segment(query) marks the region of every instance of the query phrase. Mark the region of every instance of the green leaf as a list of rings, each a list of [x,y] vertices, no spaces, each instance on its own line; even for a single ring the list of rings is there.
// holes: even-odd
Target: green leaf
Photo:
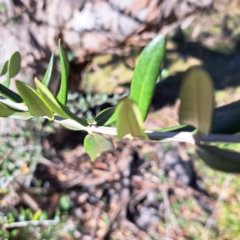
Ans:
[[[16,112],[10,116],[12,117],[12,118],[24,120],[28,120],[34,117],[27,111],[28,112],[24,112],[20,111],[22,112],[18,111],[20,112]]]
[[[7,73],[8,65],[8,61],[6,61],[0,68],[0,76],[1,76]]]
[[[19,96],[21,95],[19,95],[8,88],[1,84],[0,85],[0,95],[4,96],[4,97],[13,101],[13,102],[22,103],[23,101],[23,99]]]
[[[156,83],[164,56],[165,52],[165,47],[166,41],[164,35],[159,35],[149,43],[144,49],[141,53],[134,71],[133,79],[132,79],[129,98],[137,104],[140,110],[143,120],[145,120],[147,115],[148,111],[154,92]]]
[[[181,103],[179,113],[179,122],[182,124],[187,124],[195,127],[202,133],[207,135],[211,132],[212,119],[214,107],[214,89],[212,81],[210,75],[204,70],[198,67],[194,67],[189,70],[186,75],[183,81],[181,88],[180,95]]]
[[[38,220],[42,212],[42,210],[40,209],[36,211],[33,216],[31,220],[36,221]]]
[[[53,52],[50,59],[47,70],[42,81],[42,83],[46,86],[48,86],[51,78],[54,64],[54,52]]]
[[[101,135],[96,133],[91,133],[87,135],[84,140],[84,147],[87,153],[90,157],[92,161],[93,161],[103,153],[105,152],[112,151],[114,150],[114,146],[111,141],[108,140],[108,139]]]
[[[14,53],[11,57],[8,63],[7,76],[7,78],[3,84],[4,86],[9,87],[10,85],[10,78],[11,78],[17,75],[19,72],[21,68],[21,57],[19,52],[18,51]]]
[[[186,125],[180,125],[178,126],[170,127],[166,128],[162,128],[157,130],[154,130],[154,132],[191,132],[195,129],[193,127]]]
[[[59,51],[60,57],[61,75],[61,83],[59,92],[57,96],[57,98],[61,104],[65,106],[67,101],[68,82],[68,79],[70,70],[69,63],[66,52],[65,51],[63,47],[62,48],[61,40],[59,40]]]
[[[41,97],[47,106],[55,113],[61,117],[65,118],[69,118],[74,120],[84,127],[82,128],[85,129],[84,126],[88,126],[88,124],[86,120],[82,118],[79,118],[68,110],[68,109],[59,102],[48,88],[36,78],[35,79],[35,83],[38,91]]]
[[[99,126],[108,125],[115,121],[116,121],[115,110],[117,108],[113,107],[109,107],[111,108],[107,108],[102,111],[96,116],[95,120],[97,125]]]
[[[69,198],[66,196],[61,196],[60,201],[59,199],[59,203],[62,209],[66,211],[70,209],[71,205]]]
[[[212,128],[212,133],[227,134],[232,134],[240,132],[240,126],[239,122],[240,116],[240,101],[236,101],[229,104],[216,108],[214,112]]]
[[[34,89],[27,84],[23,82],[19,81],[15,81],[16,87],[19,93],[23,99],[26,104],[31,115],[36,116],[46,116],[50,119],[48,120],[53,120],[54,118],[53,114],[49,108],[48,108],[44,102],[37,93]]]
[[[220,149],[216,147],[212,146],[204,145],[200,145],[196,148],[196,152],[201,159],[207,164],[211,167],[217,170],[230,173],[240,173],[240,153],[233,151]]]
[[[9,108],[2,103],[0,101],[0,117],[8,117],[16,112],[16,111],[13,110]]]
[[[11,109],[15,110],[13,111],[24,112],[28,112],[28,108],[27,107],[24,103],[25,102],[17,103],[12,101],[6,98],[1,98],[0,96],[0,102],[1,102],[5,105]]]
[[[116,118],[117,134],[118,138],[121,138],[129,134],[132,137],[148,138],[144,131],[143,128],[143,122],[141,113],[138,107],[134,102],[127,98],[123,98],[117,106],[116,112],[117,120]]]

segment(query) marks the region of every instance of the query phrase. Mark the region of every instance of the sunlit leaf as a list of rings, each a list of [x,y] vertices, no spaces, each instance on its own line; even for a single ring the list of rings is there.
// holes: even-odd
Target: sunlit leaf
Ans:
[[[101,135],[96,133],[91,133],[87,135],[84,140],[84,147],[86,151],[90,157],[92,161],[93,161],[103,153],[105,152],[112,151],[114,150],[114,146],[111,141],[108,140],[108,139]]]
[[[8,65],[8,61],[6,61],[0,68],[0,76],[1,76],[7,73]]]
[[[146,118],[148,111],[154,92],[156,83],[164,56],[165,52],[165,47],[166,41],[164,36],[159,35],[150,42],[144,49],[141,53],[134,71],[133,79],[132,79],[129,98],[135,102],[138,106],[140,110],[143,121]]]
[[[9,108],[2,103],[0,101],[0,117],[8,117],[16,112],[16,111],[13,110]]]
[[[148,138],[146,137],[148,136],[144,133],[143,126],[143,122],[141,113],[137,105],[132,101],[127,98],[123,98],[117,106],[116,113],[116,118],[117,134],[118,138],[121,138],[127,135],[129,135],[132,137]]]
[[[40,209],[36,211],[33,216],[32,219],[34,221],[38,220],[42,212],[42,210]]]
[[[61,75],[61,81],[59,93],[58,92],[57,98],[62,105],[66,105],[67,100],[68,82],[69,72],[70,70],[69,63],[66,52],[65,51],[63,47],[62,48],[61,40],[59,40],[59,51],[60,57]]]
[[[25,106],[24,102],[19,103],[13,102],[13,101],[6,98],[4,98],[0,97],[0,102],[1,102],[5,105],[11,109],[13,109],[15,111],[24,112],[28,111],[28,109],[26,105]]]
[[[20,112],[16,112],[10,116],[12,117],[12,118],[24,120],[28,120],[34,117],[27,111],[28,112],[22,112],[18,111]]]
[[[213,146],[204,145],[200,145],[196,148],[196,152],[201,159],[207,164],[211,167],[217,170],[232,173],[240,173],[240,153],[234,151],[221,149],[218,148]]]
[[[72,119],[76,121],[83,126],[83,130],[84,128],[84,126],[88,126],[88,124],[86,120],[82,118],[79,118],[68,110],[66,107],[61,104],[48,88],[37,79],[35,77],[35,83],[38,91],[41,97],[47,106],[55,113],[61,117],[66,118],[68,118]]]
[[[0,85],[0,95],[4,96],[4,97],[13,101],[14,102],[20,103],[24,101],[23,100],[20,96],[21,95],[19,95],[8,88],[1,84]]]
[[[21,96],[26,104],[31,115],[36,116],[46,116],[50,119],[48,120],[52,120],[54,119],[52,111],[48,108],[44,102],[40,97],[36,91],[26,83],[20,81],[16,81],[15,83],[18,91]]]
[[[108,125],[115,121],[116,121],[115,110],[117,108],[113,107],[112,107],[105,109],[98,114],[95,119],[97,125],[99,126]]]
[[[8,63],[7,76],[7,78],[3,84],[4,86],[9,87],[10,85],[10,78],[11,78],[17,75],[19,72],[21,68],[21,57],[19,52],[18,51],[14,53],[11,57]]]
[[[71,130],[78,131],[86,130],[84,126],[83,128],[83,125],[76,121],[72,119],[59,117],[60,116],[55,116],[55,117],[54,121],[59,123],[63,126]]]
[[[53,52],[50,59],[47,70],[42,81],[42,83],[46,86],[48,86],[51,79],[53,69],[54,63],[54,52]]]
[[[182,84],[180,94],[181,103],[180,107],[179,116],[179,122],[182,124],[187,124],[195,127],[202,133],[207,135],[211,132],[212,119],[214,107],[214,89],[212,81],[210,75],[204,70],[198,67],[190,69],[187,73]]]

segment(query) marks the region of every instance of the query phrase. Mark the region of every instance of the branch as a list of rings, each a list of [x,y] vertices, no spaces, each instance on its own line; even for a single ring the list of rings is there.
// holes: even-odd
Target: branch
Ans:
[[[192,132],[156,132],[148,130],[145,130],[145,132],[148,136],[148,138],[152,140],[164,141],[171,142],[169,141],[185,142],[189,143],[194,144],[201,142],[221,142],[236,143],[240,143],[240,135],[226,134],[211,134],[207,136],[202,134],[197,136]],[[72,127],[81,130],[89,130],[89,132],[93,132],[108,135],[117,136],[117,132],[116,128],[110,127],[106,127],[91,125],[87,128],[83,126],[77,122],[71,119],[66,119],[55,115],[55,121],[66,126]],[[15,103],[1,96],[0,101],[10,106],[18,109],[23,111],[27,111],[26,105],[22,104]],[[43,117],[47,119],[47,117]]]
[[[2,228],[5,229],[9,228],[24,227],[28,226],[32,225],[30,226],[48,225],[55,225],[59,223],[59,220],[55,219],[57,220],[41,220],[25,221],[17,222],[7,223],[3,224]]]
[[[207,136],[203,134],[196,136],[195,133],[191,132],[156,132],[148,130],[145,130],[145,132],[151,140],[168,141],[172,141],[185,142],[193,144],[195,144],[199,142],[223,142],[236,143],[240,143],[240,135],[226,134],[211,134]],[[108,127],[101,127],[92,125],[90,128],[91,131],[97,133],[115,136],[117,136],[117,132],[116,128]]]

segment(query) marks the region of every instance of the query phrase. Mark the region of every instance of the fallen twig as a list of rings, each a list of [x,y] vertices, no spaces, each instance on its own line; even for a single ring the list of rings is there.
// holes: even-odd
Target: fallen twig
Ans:
[[[222,200],[225,192],[226,190],[229,186],[234,176],[235,175],[228,175],[225,179],[223,183],[221,191],[215,205],[215,207],[208,219],[205,226],[205,239],[208,240],[209,238],[209,234],[210,228],[211,228],[213,224],[213,220],[217,211],[218,206]]]
[[[32,226],[49,225],[55,225],[59,223],[59,220],[57,219],[53,220],[42,220],[26,221],[17,222],[7,223],[3,224],[2,228],[4,229],[11,228],[24,227],[28,226]]]

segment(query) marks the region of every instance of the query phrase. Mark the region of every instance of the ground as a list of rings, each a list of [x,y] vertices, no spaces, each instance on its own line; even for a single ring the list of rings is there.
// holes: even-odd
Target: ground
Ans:
[[[192,145],[177,143],[162,143],[146,140],[120,140],[112,139],[116,148],[116,152],[103,154],[93,163],[87,156],[82,145],[85,134],[65,129],[56,124],[49,123],[40,119],[33,119],[29,121],[15,121],[11,119],[5,119],[1,122],[0,157],[0,226],[0,239],[105,239],[238,239],[240,234],[239,221],[240,194],[239,193],[239,176],[214,171],[204,164],[195,153]],[[239,99],[239,31],[237,23],[239,19],[238,1],[232,1],[226,6],[226,1],[222,1],[210,15],[201,20],[206,23],[201,26],[194,24],[182,30],[176,30],[168,38],[166,58],[153,100],[149,115],[145,123],[147,130],[178,125],[178,95],[182,77],[188,66],[201,65],[212,75],[216,91],[216,107]],[[71,110],[88,117],[95,115],[104,107],[116,104],[118,98],[127,93],[133,69],[141,47],[133,47],[125,54],[102,54],[82,63],[71,61],[71,89],[69,104]],[[239,144],[219,144],[219,146],[239,150]],[[81,82],[79,83],[79,69],[81,65]],[[74,91],[77,85],[78,93]]]

